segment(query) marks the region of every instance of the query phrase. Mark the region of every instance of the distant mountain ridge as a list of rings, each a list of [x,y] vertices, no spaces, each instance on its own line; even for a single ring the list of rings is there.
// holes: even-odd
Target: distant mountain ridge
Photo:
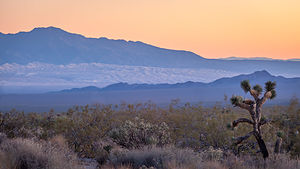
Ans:
[[[224,58],[220,58],[220,60],[266,60],[273,61],[271,60],[284,61],[300,61],[300,59],[294,58],[285,60],[281,59],[274,59],[266,57],[228,57]]]
[[[17,110],[32,111],[49,111],[51,107],[56,110],[65,111],[69,108],[75,105],[96,104],[119,104],[123,102],[130,103],[137,103],[146,102],[150,100],[159,105],[165,105],[174,99],[178,99],[183,103],[188,102],[193,103],[197,103],[201,102],[205,105],[212,105],[217,102],[224,103],[224,95],[230,97],[233,95],[239,95],[251,98],[250,94],[245,94],[240,87],[240,82],[243,80],[249,80],[252,86],[258,84],[264,87],[264,83],[269,80],[276,81],[277,85],[276,87],[277,97],[269,102],[267,104],[287,104],[293,96],[300,97],[300,90],[298,89],[300,85],[300,78],[287,78],[280,76],[274,76],[266,71],[257,71],[257,72],[235,76],[231,78],[222,78],[210,83],[190,82],[171,84],[138,84],[118,83],[107,86],[103,88],[99,88],[94,86],[90,86],[82,88],[75,88],[54,92],[39,94],[0,94],[0,111],[8,111],[15,107]]]
[[[248,57],[229,57],[225,58],[219,58],[222,60],[281,60],[279,59],[275,59],[264,57],[250,57],[252,58]]]
[[[180,88],[195,87],[204,86],[207,84],[200,82],[196,82],[188,81],[188,82],[172,84],[166,84],[168,83],[160,84],[130,84],[122,82],[109,85],[105,87],[101,88],[94,86],[89,86],[81,88],[77,88],[67,89],[55,92],[56,93],[61,93],[82,92],[92,92],[111,91],[130,90],[146,90],[161,89]],[[54,92],[49,92],[52,93]]]
[[[63,65],[75,63],[98,63],[124,65],[139,66],[146,66],[170,68],[182,68],[205,69],[215,69],[236,72],[246,72],[248,73],[264,69],[275,74],[287,74],[300,77],[300,62],[296,61],[268,60],[233,60],[211,59],[206,59],[192,52],[181,50],[173,50],[157,47],[138,41],[113,40],[105,38],[88,38],[78,34],[70,33],[59,28],[51,27],[45,28],[36,28],[29,32],[21,32],[14,34],[0,34],[0,64],[11,63],[26,64],[34,62]]]
[[[286,78],[282,76],[274,76],[265,70],[257,71],[251,74],[244,74],[232,77],[226,78],[222,78],[209,83],[195,82],[190,81],[182,83],[170,84],[130,84],[121,82],[117,83],[101,88],[94,86],[89,86],[81,88],[75,88],[58,91],[58,93],[62,93],[83,92],[96,92],[109,91],[132,90],[149,90],[161,89],[184,88],[203,88],[207,87],[212,88],[214,87],[231,88],[238,85],[243,80],[249,80],[253,85],[258,84],[263,86],[265,82],[269,80],[272,81],[276,81],[280,87],[284,86],[285,87],[292,84],[295,85],[300,84],[300,78]]]

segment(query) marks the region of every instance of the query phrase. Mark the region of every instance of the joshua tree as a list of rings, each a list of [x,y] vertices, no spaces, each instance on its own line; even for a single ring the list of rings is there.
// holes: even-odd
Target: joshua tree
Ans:
[[[269,154],[264,141],[262,138],[261,130],[261,126],[262,126],[270,121],[263,118],[262,117],[262,107],[265,102],[269,99],[272,99],[276,97],[276,93],[275,89],[276,85],[276,82],[273,82],[269,81],[265,83],[265,90],[264,94],[261,98],[260,96],[263,91],[262,87],[259,85],[255,85],[251,90],[251,87],[248,80],[245,80],[241,82],[241,87],[245,92],[245,93],[249,92],[254,99],[252,100],[248,99],[244,99],[240,96],[232,96],[231,101],[233,105],[249,111],[252,120],[245,118],[240,118],[232,122],[232,128],[236,127],[239,123],[247,123],[252,125],[253,126],[253,130],[244,136],[235,138],[235,144],[237,145],[239,144],[253,135],[255,138],[259,146],[260,150],[263,155],[263,158],[268,158]]]

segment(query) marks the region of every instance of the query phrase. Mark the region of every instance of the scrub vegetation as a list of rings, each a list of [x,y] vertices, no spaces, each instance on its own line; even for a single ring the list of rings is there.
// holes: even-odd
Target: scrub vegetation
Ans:
[[[136,104],[78,106],[71,108],[65,112],[54,113],[53,111],[41,113],[25,113],[14,110],[0,113],[0,169],[35,169],[87,168],[87,160],[97,163],[94,167],[110,169],[116,168],[131,169],[155,168],[160,169],[176,169],[211,168],[220,169],[285,168],[295,169],[300,167],[300,133],[300,106],[297,98],[292,98],[289,105],[283,106],[266,106],[260,110],[263,114],[259,117],[261,122],[267,121],[264,125],[260,125],[259,133],[265,147],[268,151],[268,157],[262,154],[261,146],[254,134],[250,135],[237,145],[237,141],[240,136],[253,132],[253,124],[237,125],[237,118],[248,118],[250,112],[240,108],[239,104],[245,104],[246,99],[241,100],[237,97],[231,99],[232,104],[238,106],[233,108],[225,96],[226,105],[217,104],[210,108],[197,104],[181,103],[177,100],[173,100],[167,108],[161,108],[151,102]],[[249,90],[262,91],[257,87]]]

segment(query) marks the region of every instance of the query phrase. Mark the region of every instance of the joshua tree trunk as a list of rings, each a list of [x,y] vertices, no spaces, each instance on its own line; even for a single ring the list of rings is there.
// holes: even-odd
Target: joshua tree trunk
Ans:
[[[254,135],[258,143],[260,150],[263,155],[263,158],[267,158],[269,155],[267,148],[263,139],[262,138],[261,134],[257,133],[254,134]]]
[[[265,90],[266,90],[263,97],[259,98],[259,96],[262,92],[262,88],[258,85],[254,86],[252,90],[249,81],[245,81],[247,80],[241,82],[241,86],[247,94],[248,91],[254,99],[255,100],[248,100],[250,99],[245,100],[240,96],[233,96],[231,99],[232,104],[235,106],[239,107],[248,111],[251,117],[251,120],[246,118],[241,118],[234,121],[233,120],[232,126],[233,128],[237,126],[238,126],[239,123],[247,123],[252,125],[253,126],[253,130],[246,135],[244,136],[235,138],[236,142],[234,143],[237,145],[241,143],[248,138],[253,135],[255,138],[259,146],[260,150],[263,155],[263,158],[267,158],[269,155],[267,148],[261,134],[261,126],[268,123],[269,121],[262,118],[262,107],[265,102],[269,99],[273,99],[276,95],[275,91],[275,87],[276,83],[268,81],[265,85]]]

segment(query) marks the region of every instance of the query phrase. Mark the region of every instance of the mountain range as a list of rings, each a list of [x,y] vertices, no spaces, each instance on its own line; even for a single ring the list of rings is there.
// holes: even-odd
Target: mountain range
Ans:
[[[214,69],[232,72],[245,73],[250,73],[259,70],[266,70],[277,75],[284,75],[296,77],[300,77],[300,62],[296,61],[270,60],[236,60],[208,59],[204,58],[192,52],[181,50],[173,50],[156,47],[142,42],[136,41],[115,40],[104,38],[88,38],[78,34],[70,33],[59,28],[53,27],[36,28],[29,32],[21,32],[14,34],[0,34],[0,64],[13,63],[25,65],[34,62],[38,62],[50,64],[61,65],[87,63],[98,63],[119,65],[138,66],[169,68],[181,68],[204,69]]]
[[[277,85],[276,90],[278,96],[267,104],[287,104],[289,100],[294,96],[299,97],[300,93],[298,89],[300,85],[300,78],[287,78],[280,76],[274,76],[264,70],[248,74],[244,74],[228,78],[221,78],[210,83],[194,82],[188,81],[190,82],[171,84],[139,84],[117,83],[101,88],[93,86],[89,86],[81,88],[75,88],[38,94],[0,94],[0,111],[7,111],[13,108],[26,111],[47,111],[53,108],[56,110],[66,110],[74,105],[97,104],[119,104],[123,102],[132,103],[146,102],[150,100],[159,105],[165,105],[174,99],[180,99],[182,103],[188,102],[193,103],[197,103],[201,102],[205,105],[211,105],[217,102],[223,102],[224,96],[239,95],[246,97],[250,97],[249,94],[245,94],[240,87],[240,82],[243,80],[249,80],[252,85],[259,84],[263,87],[265,82],[269,80],[276,81]]]
[[[239,85],[242,80],[249,79],[252,84],[263,84],[268,80],[276,81],[278,96],[271,104],[286,104],[291,97],[300,95],[298,88],[300,84],[300,63],[297,59],[289,60],[278,60],[262,58],[250,59],[242,59],[234,57],[225,59],[207,59],[189,51],[165,49],[138,41],[115,40],[106,38],[89,38],[78,34],[70,33],[57,27],[48,27],[46,28],[36,28],[28,32],[21,32],[14,34],[0,34],[0,111],[6,111],[12,108],[28,111],[46,111],[51,108],[65,110],[74,105],[79,105],[99,103],[108,104],[117,104],[124,101],[130,103],[144,102],[150,100],[159,104],[168,104],[170,100],[179,98],[183,102],[213,104],[217,101],[223,101],[224,94],[228,96],[238,94],[246,97],[250,97],[243,93]]]

